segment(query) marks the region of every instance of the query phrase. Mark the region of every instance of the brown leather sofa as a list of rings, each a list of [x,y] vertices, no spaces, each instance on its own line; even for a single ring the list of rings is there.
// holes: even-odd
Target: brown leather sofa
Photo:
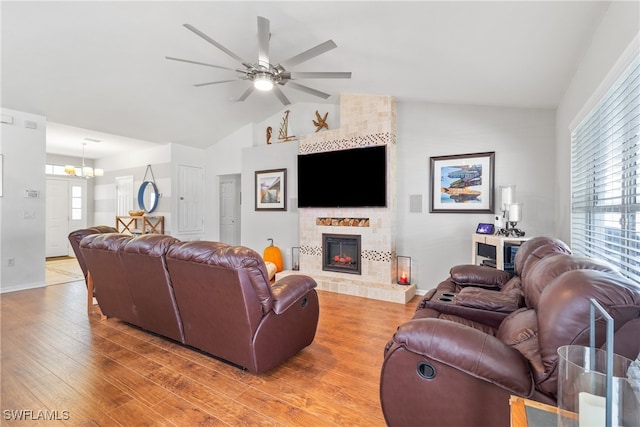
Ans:
[[[614,352],[634,360],[640,351],[640,285],[623,277],[615,268],[603,262],[566,253],[566,245],[540,239],[525,243],[516,258],[516,275],[508,278],[496,270],[483,275],[476,270],[477,277],[458,287],[448,287],[449,301],[432,301],[443,289],[437,290],[420,302],[413,318],[400,326],[385,349],[380,381],[380,399],[386,422],[391,426],[433,425],[442,426],[509,426],[509,397],[515,395],[550,404],[556,404],[558,348],[563,345],[589,345],[589,324],[590,298],[595,298],[615,320]],[[469,288],[485,299],[472,308],[456,304],[457,296]],[[501,307],[505,287],[522,291],[519,303],[509,302],[508,307]],[[603,346],[605,339],[603,319],[598,315],[596,325],[597,347]],[[446,286],[454,286],[456,279],[448,278]],[[504,309],[498,318],[495,314],[495,308]],[[490,299],[491,294],[497,298],[493,303]],[[495,285],[487,289],[488,282]],[[474,306],[469,297],[468,305]]]
[[[105,316],[113,317],[203,351],[254,373],[262,373],[282,363],[313,342],[320,313],[315,281],[306,275],[290,275],[270,285],[265,263],[257,252],[245,247],[205,241],[182,242],[170,236],[151,234],[133,237],[129,235],[114,233],[86,235],[80,242],[80,253],[95,291],[95,296]]]

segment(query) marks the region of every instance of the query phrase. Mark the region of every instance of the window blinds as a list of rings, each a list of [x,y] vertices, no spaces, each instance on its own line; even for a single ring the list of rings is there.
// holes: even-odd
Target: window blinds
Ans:
[[[623,275],[640,282],[640,210],[638,185],[640,152],[639,136],[640,130],[640,58],[636,58],[606,93],[593,110],[572,133],[572,153],[571,157],[572,179],[572,207],[571,246],[574,253],[605,260],[617,266]]]

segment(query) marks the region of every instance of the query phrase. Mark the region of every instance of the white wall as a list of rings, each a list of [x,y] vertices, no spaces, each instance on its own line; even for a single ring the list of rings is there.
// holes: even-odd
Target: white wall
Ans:
[[[571,171],[570,167],[571,155],[570,124],[575,120],[603,82],[622,54],[631,45],[637,52],[639,40],[635,39],[640,31],[640,2],[612,2],[600,25],[594,33],[592,41],[569,84],[562,100],[557,109],[556,122],[556,136],[555,165],[558,177],[555,189],[557,204],[557,209],[555,213],[555,235],[570,244],[571,211]]]
[[[178,166],[183,165],[205,168],[205,150],[199,149],[178,144],[170,143],[151,148],[123,153],[119,155],[96,161],[96,167],[104,168],[104,176],[95,178],[95,208],[94,221],[95,225],[115,225],[115,177],[133,175],[134,183],[134,207],[136,207],[138,190],[143,181],[155,179],[156,185],[161,196],[157,208],[152,214],[165,217],[165,233],[185,240],[203,238],[203,233],[186,236],[177,236],[177,203],[175,191],[176,187]],[[151,171],[147,173],[147,165],[151,165]]]
[[[554,148],[554,110],[523,109],[398,102],[398,166],[397,171],[398,229],[397,248],[398,254],[412,257],[412,277],[420,290],[431,289],[447,277],[451,266],[471,263],[471,237],[479,222],[494,222],[493,214],[447,213],[429,213],[430,157],[435,156],[487,152],[495,152],[495,177],[494,188],[508,184],[515,184],[517,201],[523,202],[523,220],[517,226],[525,231],[527,236],[550,235],[553,231],[554,195],[550,190],[555,186],[555,175],[549,165]],[[422,213],[409,213],[409,200],[411,195],[422,196]],[[500,192],[495,196],[495,212],[500,210]]]
[[[205,215],[205,240],[219,240],[219,177],[225,175],[240,174],[243,169],[243,148],[267,146],[266,137],[267,126],[272,128],[271,141],[270,147],[283,144],[278,142],[279,130],[285,110],[290,109],[288,134],[299,138],[317,131],[312,120],[317,120],[316,111],[323,117],[327,113],[327,124],[331,130],[340,126],[339,104],[300,103],[293,106],[283,107],[281,111],[258,123],[250,123],[212,146],[206,150],[206,158],[207,172],[205,188],[207,197]],[[252,186],[253,176],[246,177],[243,173],[241,179],[243,183],[249,179]],[[246,236],[244,229],[245,223],[243,216],[242,220],[241,234]],[[268,167],[260,167],[256,170],[270,169]],[[267,153],[267,158],[276,150]],[[243,202],[246,194],[243,190]]]
[[[399,254],[413,257],[413,279],[421,290],[430,289],[446,277],[451,266],[471,262],[471,236],[478,222],[493,222],[493,214],[455,214],[429,213],[429,158],[433,156],[491,151],[496,152],[495,185],[517,184],[517,200],[523,202],[523,221],[518,225],[530,235],[553,235],[554,194],[549,190],[555,187],[555,174],[546,167],[554,150],[555,114],[554,110],[504,108],[398,102],[398,161],[397,173],[398,227],[397,247]],[[257,141],[268,122],[244,128],[222,142],[207,150],[208,184],[212,176],[242,172],[242,244],[262,253],[269,237],[273,238],[282,251],[286,269],[289,262],[291,246],[299,246],[297,225],[298,214],[293,202],[297,201],[297,142],[267,144],[264,139]],[[286,212],[255,212],[255,170],[288,168],[288,208]],[[217,178],[207,192],[216,194],[210,205],[209,225],[214,228],[218,225]],[[409,213],[409,195],[422,195],[423,213]],[[213,238],[207,237],[215,241],[219,233],[216,228]],[[496,201],[496,212],[499,205],[499,195]]]
[[[4,155],[2,176],[3,194],[0,200],[0,291],[4,292],[43,286],[45,285],[45,270],[46,178],[45,173],[46,151],[46,122],[44,117],[3,108],[2,115],[12,117],[13,124],[2,124],[0,144],[0,153]],[[25,190],[36,190],[39,194],[39,198],[25,198]],[[8,267],[10,257],[15,262],[14,266]],[[35,129],[25,127],[28,123],[35,124]]]
[[[238,130],[226,138],[205,150],[206,163],[205,184],[205,229],[204,240],[219,241],[219,224],[220,220],[219,209],[219,177],[223,175],[240,174],[241,170],[241,159],[242,149],[253,145],[253,124],[249,124]]]
[[[297,198],[297,163],[298,141],[279,143],[246,148],[242,150],[242,196],[241,213],[242,217],[241,236],[241,244],[251,248],[262,254],[264,249],[269,243],[267,238],[274,238],[274,245],[280,247],[285,265],[285,269],[291,269],[291,247],[299,245],[299,240]],[[280,169],[287,168],[287,184],[286,189],[287,211],[255,211],[255,172],[261,170]]]
[[[114,156],[96,161],[95,166],[104,170],[104,176],[92,179],[95,197],[95,210],[92,225],[104,225],[115,226],[116,205],[115,182],[116,177],[127,176],[133,176],[134,192],[134,208],[137,208],[137,198],[138,190],[143,181],[148,165],[152,165],[152,170],[158,190],[162,195],[153,214],[165,216],[165,231],[168,235],[172,230],[171,217],[172,148],[170,143],[152,148],[140,150],[133,150]],[[150,173],[146,179],[151,180]]]

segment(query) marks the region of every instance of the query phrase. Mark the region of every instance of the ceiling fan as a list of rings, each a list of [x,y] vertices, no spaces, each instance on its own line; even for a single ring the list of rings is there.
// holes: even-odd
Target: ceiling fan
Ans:
[[[258,58],[256,63],[252,63],[242,58],[190,24],[183,24],[186,28],[213,45],[240,63],[244,68],[235,69],[191,60],[166,56],[166,59],[200,65],[237,72],[241,75],[235,79],[217,81],[195,84],[194,86],[198,87],[242,80],[253,82],[236,101],[243,102],[256,89],[264,91],[272,90],[278,99],[285,105],[289,105],[290,101],[278,86],[287,86],[321,98],[326,99],[331,95],[298,83],[293,80],[310,79],[351,79],[351,72],[297,72],[289,71],[290,68],[309,60],[338,46],[333,41],[329,40],[292,57],[275,65],[271,63],[269,55],[270,27],[270,21],[263,17],[257,16],[258,30]]]

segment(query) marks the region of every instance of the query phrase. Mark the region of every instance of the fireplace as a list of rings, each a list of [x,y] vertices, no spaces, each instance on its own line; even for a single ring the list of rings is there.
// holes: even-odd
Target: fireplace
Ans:
[[[360,235],[328,234],[322,233],[322,270],[327,271],[338,272],[361,275],[361,239]]]

